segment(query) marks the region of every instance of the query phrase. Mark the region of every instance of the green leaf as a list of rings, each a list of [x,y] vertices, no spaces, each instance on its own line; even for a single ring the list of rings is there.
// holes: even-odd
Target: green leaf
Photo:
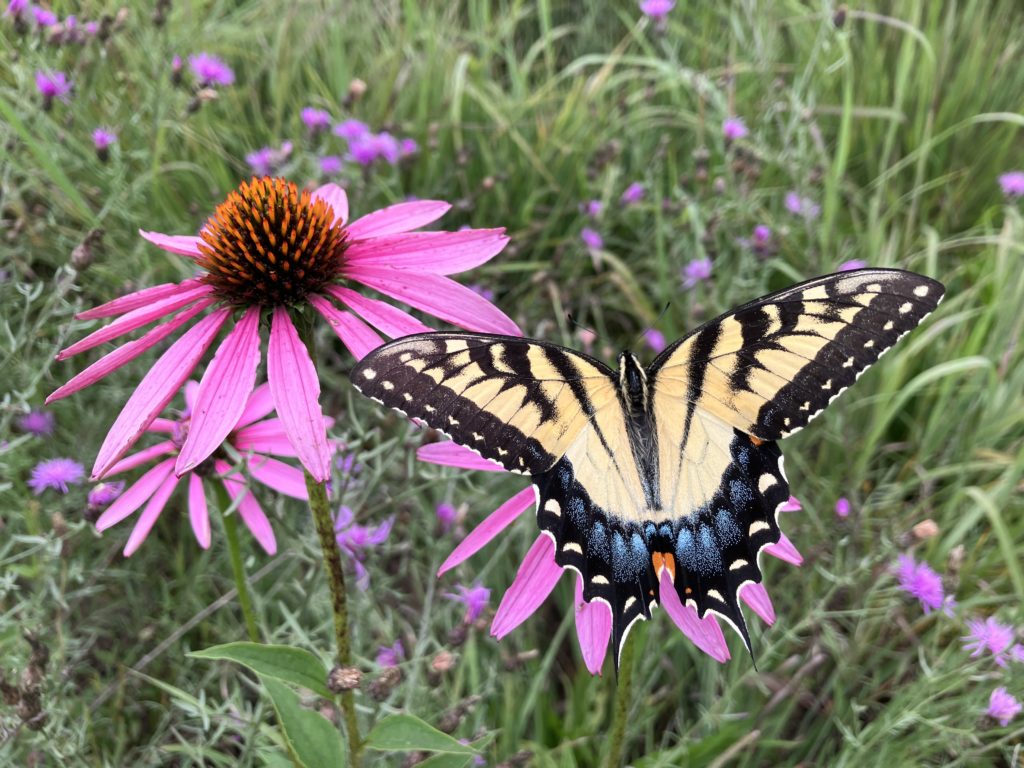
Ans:
[[[385,718],[377,723],[368,735],[366,743],[367,748],[383,751],[424,751],[449,753],[459,755],[474,755],[478,752],[471,747],[460,742],[416,717],[405,714],[396,714]]]
[[[473,756],[447,753],[437,754],[417,764],[417,768],[467,768],[472,764]]]
[[[343,737],[336,727],[319,713],[302,707],[297,694],[288,687],[273,677],[260,677],[271,699],[288,749],[295,761],[306,768],[316,768],[347,765],[347,750]]]
[[[270,645],[247,642],[236,642],[215,646],[187,654],[194,658],[232,661],[243,665],[260,675],[291,683],[306,688],[323,697],[334,700],[334,696],[326,686],[327,672],[320,660],[307,650],[281,645]]]

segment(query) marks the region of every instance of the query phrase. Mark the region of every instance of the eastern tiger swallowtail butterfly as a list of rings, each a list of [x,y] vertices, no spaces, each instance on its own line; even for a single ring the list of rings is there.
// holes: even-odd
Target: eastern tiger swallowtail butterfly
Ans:
[[[401,337],[367,354],[351,372],[352,384],[366,396],[426,423],[512,472],[530,475],[537,497],[537,522],[554,541],[557,564],[580,572],[586,601],[604,600],[611,608],[616,659],[629,628],[659,603],[660,572],[667,568],[681,603],[694,606],[702,618],[712,611],[737,628],[749,650],[750,642],[738,600],[741,586],[762,581],[758,553],[781,538],[776,513],[790,497],[778,440],[798,431],[842,393],[893,344],[934,310],[945,292],[942,283],[914,273],[887,269],[863,269],[818,277],[743,305],[708,322],[666,348],[645,370],[630,351],[620,354],[618,372],[584,354],[543,341],[496,335],[439,332]]]

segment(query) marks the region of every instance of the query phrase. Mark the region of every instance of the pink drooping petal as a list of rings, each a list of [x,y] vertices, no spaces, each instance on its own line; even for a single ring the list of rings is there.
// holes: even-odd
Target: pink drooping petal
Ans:
[[[787,501],[781,506],[780,506],[778,511],[783,512],[793,512],[802,510],[802,504],[796,497],[791,495]]]
[[[360,265],[345,269],[344,276],[361,283],[423,311],[461,327],[473,331],[520,336],[522,332],[511,319],[480,295],[445,276],[418,272],[409,272],[381,267],[372,267]]]
[[[146,538],[165,507],[167,502],[177,485],[179,478],[172,473],[163,482],[149,500],[130,534],[123,551],[124,557],[129,557],[136,551]]]
[[[200,237],[196,236],[170,235],[148,231],[140,230],[139,234],[145,239],[160,248],[171,253],[188,256],[194,258],[202,256],[198,246],[202,241]]]
[[[506,470],[500,464],[484,458],[478,454],[467,448],[450,441],[426,444],[417,449],[417,459],[431,463],[465,469],[495,472],[502,472]]]
[[[259,307],[249,307],[217,349],[201,380],[192,410],[188,436],[178,457],[175,472],[180,476],[196,467],[210,456],[224,441],[237,424],[253,389],[260,360]]]
[[[363,266],[382,266],[390,268],[446,275],[465,271],[486,263],[504,248],[510,239],[499,229],[473,229],[454,232],[418,232],[378,237],[368,240],[355,242],[345,251],[345,260],[353,269]]]
[[[108,433],[98,453],[93,470],[94,480],[102,477],[130,448],[151,422],[167,405],[203,356],[229,315],[230,309],[224,308],[215,311],[201,320],[174,343],[149,370],[131,396]]]
[[[237,474],[231,474],[232,467],[222,460],[215,460],[214,465],[215,469],[222,477],[223,484],[233,503],[241,494],[245,494],[237,506],[237,511],[243,522],[263,549],[270,555],[274,555],[276,551],[276,539],[269,521],[255,497],[245,486]]]
[[[96,523],[97,530],[101,532],[120,522],[137,510],[164,482],[173,473],[174,459],[167,459],[153,467],[149,470],[125,491],[101,514]]]
[[[185,283],[165,283],[136,291],[79,313],[74,316],[80,320],[95,319],[119,315],[132,310],[149,305],[154,302],[178,294]],[[194,281],[184,281],[194,285]]]
[[[334,183],[329,183],[321,186],[312,193],[313,199],[322,199],[331,207],[334,213],[335,221],[343,224],[348,220],[349,214],[349,207],[346,191]]]
[[[352,238],[357,241],[368,238],[376,238],[387,235],[406,232],[419,228],[436,220],[445,214],[451,208],[450,204],[442,201],[420,200],[392,205],[370,213],[352,222],[347,228]]]
[[[250,395],[236,426],[236,429],[241,429],[269,415],[274,409],[273,397],[268,383],[264,383],[257,387]]]
[[[244,453],[248,452],[260,454],[268,454],[285,457],[297,457],[297,452],[290,442],[280,419],[275,418],[264,420],[239,430],[230,439],[231,444],[238,450]]]
[[[329,301],[320,296],[312,295],[308,300],[328,322],[334,331],[357,360],[361,359],[369,352],[383,344],[384,340],[360,319],[350,312],[338,309]]]
[[[766,624],[770,626],[775,622],[776,616],[772,602],[763,584],[759,583],[748,583],[740,589],[740,597]]]
[[[146,448],[119,461],[109,468],[105,475],[107,479],[123,472],[148,463],[157,457],[167,455],[176,451],[176,446],[172,440],[166,440]]]
[[[189,379],[184,385],[182,389],[185,406],[185,410],[184,415],[191,418],[197,399],[199,387],[199,383],[193,379]]]
[[[437,574],[439,576],[463,562],[477,552],[510,524],[537,500],[532,486],[521,491],[501,505],[461,541],[440,567]]]
[[[575,614],[577,636],[585,664],[592,675],[599,675],[603,666],[612,629],[612,617],[608,604],[596,600],[589,603],[584,601],[582,578],[578,576],[576,581]]]
[[[325,482],[330,476],[331,451],[319,402],[320,386],[315,367],[285,308],[279,306],[274,309],[268,350],[267,373],[277,412],[301,462],[318,482]]]
[[[552,591],[564,569],[555,562],[554,553],[554,543],[548,535],[542,533],[537,538],[521,564],[513,583],[504,594],[491,624],[491,634],[499,640],[512,631],[536,611]]]
[[[125,314],[58,353],[55,359],[63,360],[135,330],[200,299],[209,294],[212,289],[206,284],[181,290],[175,295],[149,303]]]
[[[125,343],[107,354],[68,381],[45,399],[47,404],[63,398],[89,386],[137,357],[158,343],[215,302],[214,298],[202,300],[180,313],[172,319],[155,327],[139,338]]]
[[[796,566],[802,565],[803,561],[803,557],[784,533],[778,542],[765,547],[764,551],[768,554]]]
[[[365,297],[358,293],[342,286],[332,285],[326,289],[330,294],[344,303],[369,323],[388,336],[394,338],[417,333],[430,332],[434,330],[399,308],[385,302]]]
[[[302,500],[308,500],[308,495],[303,472],[295,467],[268,457],[255,457],[248,462],[249,472],[253,479],[285,495]]]
[[[175,434],[180,428],[179,422],[169,418],[158,417],[152,421],[146,431],[152,433]]]
[[[730,653],[720,626],[714,615],[710,613],[702,620],[693,606],[682,604],[675,589],[669,570],[663,569],[660,578],[660,594],[661,604],[674,622],[684,634],[688,638],[701,650],[720,663],[730,660]]]
[[[196,473],[190,473],[189,478],[188,507],[191,526],[197,541],[203,549],[209,549],[211,542],[211,528],[207,501],[202,480]]]

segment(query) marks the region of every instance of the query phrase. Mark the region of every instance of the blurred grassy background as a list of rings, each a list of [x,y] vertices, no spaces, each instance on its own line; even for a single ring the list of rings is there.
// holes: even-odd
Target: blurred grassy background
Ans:
[[[1019,765],[1024,718],[1000,729],[982,717],[994,686],[1024,697],[1024,665],[970,659],[961,646],[965,616],[1021,622],[1024,464],[1024,229],[1019,202],[1003,198],[996,177],[1024,166],[1024,9],[1015,1],[863,3],[851,8],[808,2],[680,3],[661,29],[629,1],[591,8],[560,2],[178,2],[167,8],[54,2],[58,17],[112,18],[107,39],[60,45],[0,18],[0,44],[10,65],[0,69],[2,378],[0,472],[0,657],[4,674],[15,679],[30,655],[22,631],[39,633],[49,649],[41,731],[22,728],[12,708],[0,708],[0,761],[12,764],[113,765],[280,765],[285,758],[256,685],[239,669],[186,659],[186,651],[243,637],[222,539],[199,551],[177,498],[134,558],[121,559],[126,524],[98,537],[83,516],[86,488],[34,498],[24,482],[38,460],[66,455],[87,464],[150,357],[56,407],[57,432],[46,440],[16,433],[14,420],[84,364],[52,362],[54,352],[91,325],[72,320],[74,312],[132,288],[187,276],[185,264],[142,243],[137,229],[193,233],[223,195],[249,174],[246,153],[291,139],[296,148],[279,171],[300,183],[323,181],[315,158],[345,149],[340,138],[307,136],[298,112],[311,105],[416,139],[421,152],[396,166],[346,167],[341,176],[356,215],[411,195],[455,202],[443,226],[506,226],[513,244],[466,281],[486,286],[528,334],[580,347],[566,314],[597,331],[596,354],[612,354],[653,324],[671,340],[733,304],[855,259],[918,270],[947,282],[941,309],[822,418],[784,445],[791,484],[805,511],[784,516],[784,528],[807,559],[801,570],[768,561],[765,580],[780,619],[770,630],[753,620],[757,670],[734,637],[725,667],[699,654],[661,614],[641,628],[627,752],[636,766],[883,765]],[[367,522],[399,515],[391,540],[370,557],[371,588],[355,594],[355,652],[369,673],[377,647],[401,638],[408,652],[401,681],[382,702],[360,695],[365,722],[405,709],[466,739],[491,734],[488,765],[519,758],[537,766],[596,766],[604,744],[616,676],[589,677],[575,646],[568,578],[537,615],[499,645],[478,628],[457,639],[461,608],[441,597],[459,579],[486,583],[496,604],[536,532],[529,519],[439,584],[432,576],[456,538],[437,534],[433,508],[443,500],[465,505],[471,525],[523,484],[521,480],[443,471],[414,462],[415,435],[351,392],[344,374],[352,359],[336,347],[324,372],[325,404],[363,469],[345,485],[344,500]],[[330,610],[309,515],[295,503],[269,500],[282,552],[270,560],[245,541],[265,638],[330,655]],[[955,617],[929,614],[897,590],[890,566],[909,549],[941,572],[958,601]],[[171,59],[203,50],[223,56],[238,78],[206,99],[172,82]],[[71,100],[42,111],[33,78],[37,69],[62,69],[75,82]],[[93,227],[105,233],[88,269],[72,269],[69,255]],[[684,291],[679,273],[688,261],[710,257],[712,279]],[[108,163],[97,159],[89,134],[100,125],[120,134]],[[783,203],[791,189],[821,205],[819,217],[794,216]],[[743,117],[750,135],[727,145],[720,126],[729,116]],[[770,254],[745,244],[758,224],[772,228]],[[623,207],[618,196],[634,180],[647,188],[642,202]],[[591,252],[578,237],[584,225],[601,233],[605,247]],[[436,675],[429,666],[444,649],[455,655],[453,669]],[[910,529],[928,518],[939,534],[920,542]],[[840,495],[854,503],[846,520],[832,512]],[[581,208],[595,198],[605,204],[596,219]],[[355,78],[368,86],[359,99],[348,95]]]

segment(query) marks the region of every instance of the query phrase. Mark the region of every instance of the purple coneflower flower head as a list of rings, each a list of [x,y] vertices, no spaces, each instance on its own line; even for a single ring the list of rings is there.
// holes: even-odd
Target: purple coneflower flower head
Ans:
[[[790,191],[785,196],[784,203],[787,210],[794,214],[804,217],[805,219],[812,220],[816,218],[820,215],[820,206],[811,199],[800,195],[795,191]]]
[[[437,506],[436,511],[436,515],[443,531],[447,532],[453,527],[458,518],[458,511],[454,506],[448,503],[442,503]]]
[[[404,158],[409,157],[418,153],[419,149],[418,143],[413,138],[405,138],[399,141],[399,155]]]
[[[369,587],[369,574],[364,565],[367,551],[385,542],[389,536],[394,520],[392,516],[376,526],[366,526],[354,523],[354,513],[346,506],[342,506],[335,518],[335,530],[337,543],[342,551],[350,557],[357,576],[357,585],[362,591]]]
[[[229,65],[217,56],[205,52],[201,52],[188,57],[189,65],[193,75],[201,86],[207,87],[231,85],[235,79],[235,74]]]
[[[709,257],[704,257],[689,261],[683,269],[683,287],[687,289],[693,288],[699,283],[707,280],[711,277],[712,271],[712,263]]]
[[[464,604],[466,611],[462,621],[466,624],[470,624],[476,621],[488,604],[490,596],[490,590],[476,581],[472,586],[456,585],[456,593],[444,593],[446,598]]]
[[[645,186],[639,182],[633,182],[625,189],[620,198],[620,202],[624,205],[629,205],[634,204],[642,200],[646,192]]]
[[[53,12],[40,6],[32,6],[32,14],[37,25],[41,27],[51,27],[57,24],[58,20],[57,15]]]
[[[377,665],[384,668],[398,667],[405,658],[405,651],[401,640],[396,640],[392,646],[379,646],[376,658]]]
[[[602,201],[594,199],[585,203],[583,207],[584,212],[589,216],[593,218],[599,217],[603,208]]]
[[[42,461],[33,468],[28,484],[35,495],[40,495],[48,488],[56,490],[63,494],[69,493],[69,485],[79,484],[84,480],[85,474],[84,468],[80,463],[68,458],[57,458]]]
[[[997,665],[1006,667],[1008,651],[1014,643],[1014,631],[1012,627],[1001,623],[993,617],[989,617],[983,621],[977,620],[968,620],[969,635],[963,637],[965,650],[970,650],[972,658],[977,658],[987,651],[992,654]]]
[[[47,436],[53,433],[55,425],[55,418],[52,413],[41,409],[32,409],[27,413],[18,418],[17,423],[18,427],[22,432],[39,436]]]
[[[67,78],[63,71],[47,72],[37,69],[35,76],[37,89],[43,98],[45,108],[49,107],[55,98],[67,101],[71,90],[72,84]]]
[[[315,133],[329,128],[332,122],[330,114],[325,110],[312,107],[305,107],[300,111],[301,120],[310,132]]]
[[[287,159],[292,150],[293,146],[291,142],[284,142],[278,149],[267,146],[246,155],[246,160],[254,176],[267,176],[275,173]]]
[[[354,119],[348,119],[334,127],[333,133],[350,143],[362,139],[370,134],[369,126],[364,122]]]
[[[659,353],[666,347],[666,340],[664,334],[656,329],[652,328],[646,330],[643,335],[645,342],[654,352]]]
[[[998,178],[999,184],[1004,195],[1009,198],[1019,198],[1024,196],[1024,171],[1011,171],[1000,175]]]
[[[598,250],[603,247],[603,237],[595,230],[588,227],[583,227],[580,232],[580,238],[588,248]]]
[[[835,512],[838,517],[843,518],[848,517],[851,511],[851,502],[845,497],[840,497],[835,504]]]
[[[724,137],[727,142],[731,142],[748,136],[748,130],[743,120],[737,117],[731,117],[724,120],[722,126],[722,132]]]
[[[327,176],[332,176],[340,173],[343,167],[343,161],[341,157],[337,155],[326,155],[319,158],[318,163],[321,174]]]
[[[675,0],[640,0],[639,5],[641,11],[647,16],[655,20],[663,20],[667,15],[675,7]]]
[[[96,485],[90,490],[87,498],[90,509],[97,510],[102,510],[111,504],[120,496],[124,489],[125,485],[125,481],[115,481],[113,482],[102,482]]]
[[[842,263],[838,266],[837,271],[850,271],[864,268],[868,266],[867,261],[856,259],[849,260]]]
[[[911,555],[899,555],[896,573],[900,588],[918,600],[926,614],[936,609],[945,608],[949,613],[941,577],[926,563],[916,563]]]
[[[1022,710],[1022,705],[1013,695],[1009,694],[1005,687],[995,688],[990,696],[989,704],[985,714],[997,721],[1002,727],[1006,727]]]

